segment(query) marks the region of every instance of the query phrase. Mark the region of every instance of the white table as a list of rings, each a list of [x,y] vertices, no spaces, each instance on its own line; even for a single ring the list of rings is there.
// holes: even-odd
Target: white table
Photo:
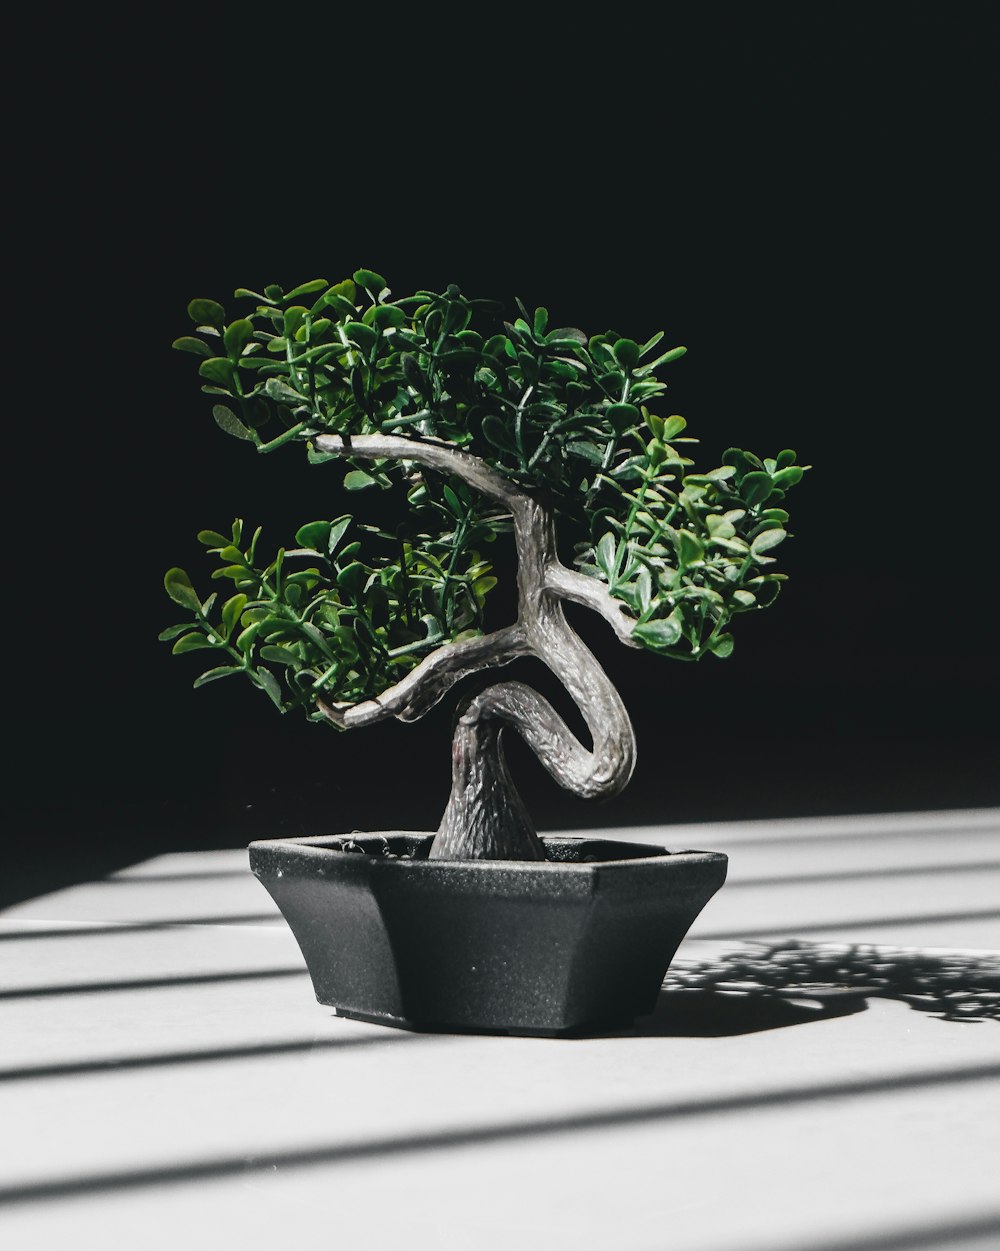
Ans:
[[[297,946],[247,866],[245,850],[169,855],[8,909],[0,919],[0,1246],[12,1249],[165,1248],[398,1247],[722,1251],[869,1251],[908,1247],[1000,1248],[1000,1029],[987,996],[977,1020],[948,1020],[895,998],[829,993],[821,986],[773,1000],[750,985],[741,992],[671,991],[635,1034],[564,1040],[411,1034],[342,1019],[315,1003]],[[1000,972],[1000,810],[616,830],[616,837],[728,852],[730,882],[705,910],[678,956],[678,971],[746,953],[746,940],[807,943],[806,958],[854,944],[926,949],[931,960]]]

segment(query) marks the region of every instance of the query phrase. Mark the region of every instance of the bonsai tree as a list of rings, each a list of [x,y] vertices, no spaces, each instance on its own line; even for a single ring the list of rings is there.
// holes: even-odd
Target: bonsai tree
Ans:
[[[590,336],[575,328],[550,328],[544,307],[502,323],[493,302],[467,299],[456,286],[394,298],[381,275],[362,268],[349,280],[235,291],[248,310],[232,320],[214,299],[194,299],[187,309],[196,329],[173,346],[194,355],[219,428],[264,454],[298,442],[312,463],[341,465],[346,492],[400,490],[408,507],[401,525],[359,524],[349,512],[302,525],[291,548],[263,555],[259,528],[250,533],[239,519],[228,534],[204,530],[198,537],[220,564],[211,577],[231,584],[232,595],[201,597],[184,571],[173,567],[164,578],[167,592],[192,618],[161,633],[177,654],[203,650],[211,663],[194,685],[242,674],[283,712],[300,709],[312,720],[346,731],[387,719],[418,720],[464,676],[529,655],[543,660],[577,702],[593,739],[588,749],[543,696],[521,681],[499,681],[463,701],[455,724],[452,792],[430,854],[434,858],[544,859],[544,850],[510,777],[502,747],[503,729],[514,727],[558,783],[580,797],[611,796],[625,787],[633,770],[636,740],[622,700],[595,658],[565,619],[565,600],[599,613],[623,645],[677,660],[727,657],[733,650],[732,620],[773,603],[784,575],[775,571],[774,549],[787,537],[784,496],[805,472],[787,448],[770,460],[730,447],[717,468],[695,473],[684,418],[655,412],[667,385],[657,375],[686,352],[682,346],[661,352],[662,332],[643,343],[611,331]],[[512,531],[518,559],[518,619],[489,629],[485,609],[496,580],[485,552],[498,535]]]

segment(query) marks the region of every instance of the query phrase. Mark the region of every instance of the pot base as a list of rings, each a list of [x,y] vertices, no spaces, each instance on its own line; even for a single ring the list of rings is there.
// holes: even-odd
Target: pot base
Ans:
[[[325,1005],[334,1007],[336,1016],[366,1023],[382,1025],[416,1033],[476,1034],[515,1037],[560,1038],[571,1038],[599,1034],[611,1034],[629,1029],[634,1023],[635,1016],[608,1022],[593,1021],[582,1024],[560,1028],[500,1027],[490,1028],[474,1025],[463,1026],[446,1023],[420,1022],[388,1015],[353,1011],[334,1005]]]
[[[250,845],[251,866],[282,911],[304,954],[318,1000],[348,1017],[412,1030],[505,1033],[550,1036],[623,1027],[654,1009],[668,964],[694,919],[725,879],[728,858],[713,852],[669,852],[665,848],[598,839],[544,837],[545,862],[427,860],[433,834],[394,833],[260,841]]]

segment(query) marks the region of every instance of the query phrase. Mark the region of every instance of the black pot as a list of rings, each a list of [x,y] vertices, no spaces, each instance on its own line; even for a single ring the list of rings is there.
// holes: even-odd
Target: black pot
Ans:
[[[335,1006],[340,1015],[412,1029],[554,1034],[626,1025],[654,1009],[667,966],[695,918],[726,878],[726,855],[694,851],[671,853],[660,847],[595,839],[544,837],[545,862],[428,860],[432,835],[395,833],[256,841],[249,848],[251,868],[279,906],[303,952],[319,1003]]]

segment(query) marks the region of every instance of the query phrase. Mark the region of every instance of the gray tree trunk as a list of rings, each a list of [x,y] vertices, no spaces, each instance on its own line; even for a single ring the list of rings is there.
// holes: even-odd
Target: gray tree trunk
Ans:
[[[512,514],[518,559],[519,613],[517,623],[493,634],[444,647],[429,656],[401,682],[377,698],[344,709],[320,705],[326,715],[347,729],[392,716],[409,721],[425,714],[461,676],[533,654],[549,667],[581,709],[593,743],[585,748],[548,701],[523,682],[501,681],[467,701],[457,719],[453,745],[452,791],[430,854],[433,859],[544,859],[544,850],[511,779],[503,753],[502,734],[507,725],[517,731],[560,786],[583,798],[615,795],[627,784],[635,763],[635,735],[620,696],[595,658],[566,620],[562,600],[571,599],[599,612],[628,645],[633,621],[602,583],[564,567],[558,559],[554,516],[542,502],[520,489],[477,458],[449,446],[395,436],[369,435],[344,441],[338,436],[319,436],[315,442],[321,450],[359,458],[396,458],[415,462],[459,477],[500,503]]]

